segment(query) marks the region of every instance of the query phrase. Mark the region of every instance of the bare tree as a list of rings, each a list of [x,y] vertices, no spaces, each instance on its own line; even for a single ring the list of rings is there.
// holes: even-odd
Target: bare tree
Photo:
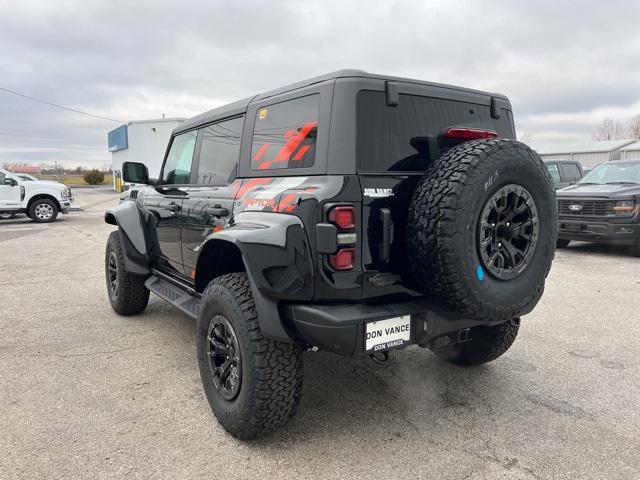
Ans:
[[[613,119],[614,118],[606,117],[602,122],[597,129],[594,135],[594,139],[599,141],[624,139],[626,136],[626,132],[624,126],[620,122]]]
[[[521,124],[515,124],[516,134],[516,138],[521,142],[527,144],[529,144],[533,138],[531,132],[523,128]]]
[[[629,133],[629,138],[640,140],[640,114],[638,114],[633,117],[632,117],[630,125],[628,135]]]

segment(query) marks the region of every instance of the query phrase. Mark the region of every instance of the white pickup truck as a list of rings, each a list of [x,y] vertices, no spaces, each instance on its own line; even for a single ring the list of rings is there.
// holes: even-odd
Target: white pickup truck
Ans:
[[[19,213],[26,213],[34,222],[45,223],[54,221],[60,213],[68,213],[73,199],[71,189],[59,183],[49,181],[31,180],[23,179],[18,175],[0,168],[0,218],[10,218]]]

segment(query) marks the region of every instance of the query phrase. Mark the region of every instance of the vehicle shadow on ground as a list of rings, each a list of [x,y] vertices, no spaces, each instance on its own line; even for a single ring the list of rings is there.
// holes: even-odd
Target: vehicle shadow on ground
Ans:
[[[569,246],[563,249],[557,251],[568,254],[593,254],[608,255],[622,257],[628,257],[633,258],[633,254],[630,247],[586,242],[571,242]]]
[[[511,353],[487,365],[465,368],[451,365],[439,359],[428,350],[411,345],[407,349],[391,352],[390,362],[379,366],[367,357],[342,357],[326,352],[307,352],[303,353],[304,383],[302,398],[297,414],[283,427],[266,437],[247,443],[254,448],[285,448],[292,443],[326,436],[334,440],[353,438],[364,433],[375,435],[388,435],[394,439],[409,436],[445,435],[448,428],[459,428],[460,417],[481,419],[494,413],[494,408],[505,404],[505,399],[524,395],[532,388],[529,374],[537,369]],[[158,299],[153,299],[144,315],[153,318],[153,325],[172,331],[173,344],[179,338],[186,346],[195,341],[195,325],[192,319],[176,311]]]
[[[392,438],[432,435],[456,425],[460,414],[486,416],[492,414],[494,404],[504,403],[504,398],[513,395],[503,390],[514,388],[503,374],[512,367],[508,361],[471,368],[462,368],[445,363],[426,350],[411,347],[403,351],[394,352],[388,364],[379,366],[367,358],[344,358],[321,352],[304,354],[304,392],[299,411],[289,424],[271,436],[255,442],[257,447],[275,447],[327,435],[334,440],[347,439],[366,433],[374,436],[387,435]]]

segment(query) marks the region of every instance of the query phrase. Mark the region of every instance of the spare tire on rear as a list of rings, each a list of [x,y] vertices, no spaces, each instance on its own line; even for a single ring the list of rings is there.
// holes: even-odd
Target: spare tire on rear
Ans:
[[[414,280],[418,289],[437,302],[458,312],[461,316],[482,321],[506,321],[528,313],[535,307],[543,292],[545,279],[550,269],[554,254],[557,234],[557,217],[555,195],[550,178],[539,156],[527,146],[514,140],[492,139],[465,142],[447,151],[429,167],[413,194],[407,225],[408,250]]]

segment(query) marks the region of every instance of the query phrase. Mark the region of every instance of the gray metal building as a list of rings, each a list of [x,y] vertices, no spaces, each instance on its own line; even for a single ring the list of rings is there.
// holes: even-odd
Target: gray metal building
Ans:
[[[543,146],[535,149],[544,160],[551,160],[570,159],[578,161],[585,167],[590,168],[607,161],[621,159],[621,153],[624,148],[635,142],[632,140],[608,140],[606,141],[589,141],[577,143],[569,143],[547,146]]]
[[[621,149],[621,155],[620,160],[640,160],[640,141],[637,141],[629,145],[628,145]]]
[[[149,120],[133,121],[119,127],[108,134],[108,147],[112,154],[112,167],[114,174],[114,188],[118,188],[117,179],[121,171],[122,163],[126,161],[134,161],[144,163],[149,169],[150,178],[158,178],[166,148],[173,129],[185,120],[181,118],[164,118]]]

